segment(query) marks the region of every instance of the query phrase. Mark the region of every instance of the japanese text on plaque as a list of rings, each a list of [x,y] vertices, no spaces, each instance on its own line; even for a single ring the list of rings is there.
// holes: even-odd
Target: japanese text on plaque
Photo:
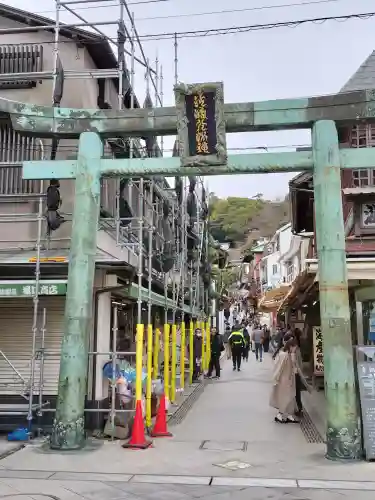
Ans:
[[[208,139],[207,114],[207,109],[206,98],[202,91],[198,93],[199,94],[194,95],[194,115],[196,123],[196,146],[197,154],[209,154]]]

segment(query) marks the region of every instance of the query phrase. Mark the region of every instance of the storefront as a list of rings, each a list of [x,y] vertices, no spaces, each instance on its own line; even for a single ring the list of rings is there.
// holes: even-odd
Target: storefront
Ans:
[[[47,403],[54,406],[57,394],[61,344],[63,333],[63,327],[65,300],[67,285],[65,280],[41,280],[39,284],[40,295],[36,309],[34,299],[35,291],[35,281],[27,280],[8,280],[0,282],[0,428],[9,428],[9,415],[13,413],[20,413],[13,416],[12,422],[24,422],[28,410],[30,395],[33,395],[34,404]]]

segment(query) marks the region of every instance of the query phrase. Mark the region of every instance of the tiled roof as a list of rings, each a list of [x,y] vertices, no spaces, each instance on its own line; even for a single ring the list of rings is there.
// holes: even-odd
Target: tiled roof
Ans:
[[[341,89],[340,92],[350,92],[358,90],[363,90],[370,89],[375,87],[375,51],[373,51],[349,80]]]

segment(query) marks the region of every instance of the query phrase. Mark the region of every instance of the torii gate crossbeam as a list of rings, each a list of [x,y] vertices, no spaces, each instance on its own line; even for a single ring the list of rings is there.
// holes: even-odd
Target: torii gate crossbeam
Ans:
[[[353,361],[341,188],[341,168],[365,168],[375,166],[375,153],[374,149],[340,150],[336,125],[350,124],[360,119],[374,120],[375,112],[374,90],[317,98],[224,105],[219,84],[190,85],[176,88],[176,108],[113,112],[54,109],[0,101],[0,110],[10,113],[14,129],[40,136],[80,137],[78,161],[28,162],[24,163],[24,179],[75,178],[75,199],[65,318],[65,329],[62,350],[57,410],[51,442],[51,447],[59,449],[76,449],[84,444],[83,421],[87,371],[87,342],[91,313],[96,244],[96,228],[98,223],[101,176],[184,175],[196,173],[204,175],[314,170],[315,217],[319,263],[320,308],[324,347],[325,386],[327,401],[327,458],[353,461],[361,457],[361,439],[358,415]],[[308,128],[313,130],[312,152],[263,154],[226,156],[225,132]],[[102,143],[98,133],[103,137],[119,134],[127,136],[174,134],[177,130],[179,137],[180,159],[102,160]],[[187,119],[189,105],[194,107],[204,96],[205,110],[215,110],[201,122],[203,106]],[[193,141],[188,126],[196,120]],[[185,92],[186,100],[181,104],[181,95]]]

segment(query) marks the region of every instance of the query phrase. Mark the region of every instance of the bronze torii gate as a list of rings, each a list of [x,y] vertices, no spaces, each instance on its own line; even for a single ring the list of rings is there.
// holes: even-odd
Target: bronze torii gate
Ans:
[[[375,92],[371,90],[322,97],[230,104],[224,104],[222,83],[190,85],[179,84],[175,89],[176,107],[126,110],[122,111],[52,108],[0,100],[0,110],[9,114],[15,130],[40,137],[80,138],[77,161],[58,161],[24,162],[23,174],[25,179],[75,178],[75,199],[65,315],[65,329],[62,347],[58,400],[51,445],[53,449],[72,450],[84,445],[84,404],[86,391],[88,350],[87,343],[92,307],[92,295],[100,198],[100,178],[106,176],[195,175],[251,174],[314,170],[315,211],[318,251],[321,322],[324,341],[325,386],[327,401],[327,458],[357,460],[361,457],[361,438],[356,396],[352,349],[340,173],[340,168],[372,168],[375,164],[375,151],[371,149],[352,150],[339,148],[336,124],[345,125],[362,120],[375,120]],[[234,155],[227,158],[225,132],[279,130],[312,127],[312,152]],[[102,159],[102,138],[118,136],[150,136],[173,135],[178,133],[180,158],[159,158],[110,160]]]

